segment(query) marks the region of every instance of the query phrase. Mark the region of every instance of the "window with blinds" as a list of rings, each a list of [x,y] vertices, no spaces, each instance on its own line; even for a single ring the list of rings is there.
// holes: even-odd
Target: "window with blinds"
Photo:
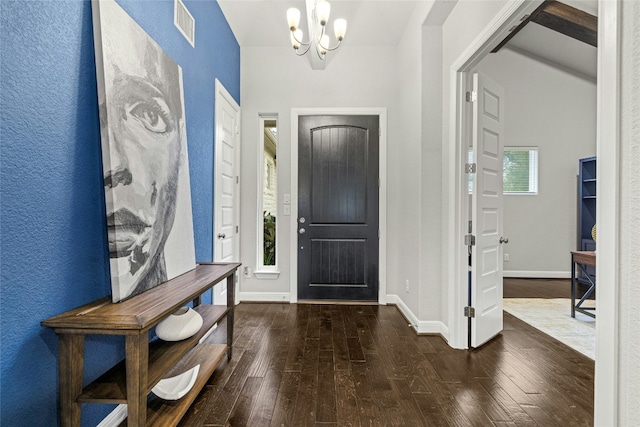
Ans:
[[[538,190],[538,149],[534,147],[504,147],[503,194],[537,194]]]

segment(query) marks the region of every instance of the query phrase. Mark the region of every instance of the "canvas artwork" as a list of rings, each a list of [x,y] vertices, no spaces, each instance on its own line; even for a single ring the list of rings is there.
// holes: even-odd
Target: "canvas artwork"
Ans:
[[[192,219],[182,75],[182,70],[142,29],[115,1],[92,1],[101,130],[101,137],[112,292],[112,301],[116,302],[148,290],[195,267],[195,255]]]

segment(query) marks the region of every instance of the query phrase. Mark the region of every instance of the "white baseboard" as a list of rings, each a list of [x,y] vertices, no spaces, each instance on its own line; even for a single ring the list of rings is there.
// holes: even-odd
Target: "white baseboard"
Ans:
[[[257,302],[290,302],[290,293],[286,292],[238,292],[236,295],[238,301]]]
[[[118,427],[127,417],[128,409],[126,404],[119,404],[116,408],[103,419],[96,427]]]
[[[526,278],[559,279],[571,279],[571,271],[537,271],[509,270],[503,270],[503,277],[508,278]]]
[[[387,295],[387,304],[393,304],[397,306],[403,314],[409,321],[411,325],[418,334],[439,334],[446,340],[448,340],[448,328],[442,321],[424,321],[418,320],[417,316],[410,310],[398,295],[390,294],[392,295]]]

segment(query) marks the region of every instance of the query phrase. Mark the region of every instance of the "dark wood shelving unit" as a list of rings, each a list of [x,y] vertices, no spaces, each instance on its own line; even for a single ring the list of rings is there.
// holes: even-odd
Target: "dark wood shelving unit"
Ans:
[[[199,264],[196,268],[157,287],[119,303],[112,303],[108,297],[53,317],[42,322],[43,326],[53,328],[59,336],[59,371],[61,418],[61,426],[80,426],[80,408],[82,403],[124,403],[128,405],[128,426],[172,426],[178,423],[208,379],[226,354],[229,360],[232,356],[235,274],[240,263],[218,264]],[[83,389],[84,347],[84,336],[93,334],[125,335],[125,359]],[[167,342],[160,340],[149,341],[149,330],[170,314],[192,301],[195,308],[203,317],[203,325],[199,332],[188,339],[176,342]],[[190,392],[179,400],[168,402],[157,399],[148,399],[149,392],[162,378],[177,375],[199,364],[200,368],[196,382]],[[227,280],[227,306],[201,305],[201,295],[225,279]],[[223,317],[227,318],[227,344],[199,343]]]
[[[597,195],[596,191],[597,179],[596,175],[597,169],[597,161],[596,157],[583,158],[579,160],[578,191],[578,199],[577,204],[578,208],[577,229],[577,251],[596,251],[596,244],[591,235],[592,228],[596,223],[596,211]],[[586,266],[584,271],[580,271],[577,280],[582,285],[588,286],[595,281],[595,268],[591,266]]]

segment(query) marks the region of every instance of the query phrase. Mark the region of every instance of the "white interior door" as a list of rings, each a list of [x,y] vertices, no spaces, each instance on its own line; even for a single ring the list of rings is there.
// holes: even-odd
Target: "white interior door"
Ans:
[[[215,262],[238,262],[239,258],[239,215],[238,202],[239,198],[238,191],[240,127],[240,107],[217,79],[216,80],[215,123],[215,154],[214,177],[214,246],[213,250]],[[214,287],[213,303],[221,305],[226,305],[226,280]]]
[[[502,88],[484,75],[476,73],[473,77],[473,149],[476,165],[472,201],[472,233],[476,238],[476,244],[472,250],[471,306],[476,310],[471,323],[471,347],[479,347],[503,330],[503,279],[502,250],[503,212],[503,164],[504,92]]]

